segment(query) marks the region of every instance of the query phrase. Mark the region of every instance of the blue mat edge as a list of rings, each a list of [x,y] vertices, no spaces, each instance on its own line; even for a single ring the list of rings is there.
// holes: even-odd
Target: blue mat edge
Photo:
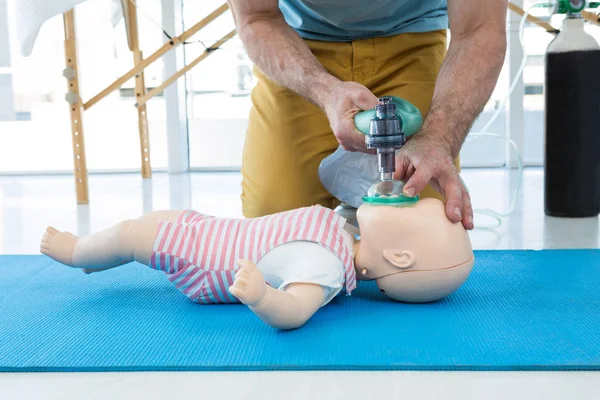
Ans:
[[[188,372],[256,372],[287,371],[301,372],[310,371],[432,371],[493,372],[513,372],[534,371],[557,372],[582,371],[600,371],[600,366],[566,365],[555,366],[541,365],[498,366],[484,365],[438,366],[408,365],[375,365],[367,366],[363,365],[355,366],[346,365],[342,366],[331,365],[321,366],[316,365],[308,366],[283,366],[279,365],[275,366],[264,365],[258,366],[221,366],[157,367],[153,366],[115,367],[79,367],[75,368],[65,367],[6,367],[0,365],[0,373],[41,373],[64,372]],[[485,252],[540,252],[587,251],[600,252],[599,248],[557,248],[555,249],[486,249],[474,250],[474,254]],[[0,254],[0,258],[4,256],[18,256],[29,257],[33,256],[46,257],[40,254]]]
[[[600,371],[600,366],[593,367],[585,366],[555,366],[551,367],[545,366],[507,366],[503,367],[482,365],[448,367],[432,366],[396,366],[392,365],[370,366],[312,366],[308,367],[296,366],[262,366],[250,367],[246,366],[196,367],[133,367],[97,368],[93,367],[83,368],[34,367],[12,368],[0,367],[0,373],[36,373],[69,372],[263,372],[286,371],[299,372],[320,371],[433,371],[494,372],[507,372],[526,371],[549,372],[590,371]]]

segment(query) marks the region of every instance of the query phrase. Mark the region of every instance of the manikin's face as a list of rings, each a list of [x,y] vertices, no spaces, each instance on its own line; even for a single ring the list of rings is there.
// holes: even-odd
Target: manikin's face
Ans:
[[[467,279],[473,264],[473,253],[468,235],[461,223],[452,223],[446,216],[444,203],[436,199],[422,199],[414,204],[400,207],[377,205],[362,205],[357,212],[357,216],[361,239],[356,257],[356,263],[360,279],[375,279],[380,290],[395,300],[411,302],[424,302],[437,300],[455,291]]]

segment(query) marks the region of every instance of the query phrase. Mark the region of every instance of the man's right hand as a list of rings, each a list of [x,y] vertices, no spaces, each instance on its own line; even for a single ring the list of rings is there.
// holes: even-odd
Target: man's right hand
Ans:
[[[345,150],[367,152],[363,135],[355,128],[354,117],[358,112],[374,108],[379,100],[367,87],[355,82],[344,82],[331,75],[316,58],[304,40],[287,23],[278,5],[278,0],[227,0],[232,11],[237,31],[252,61],[274,82],[295,92],[317,105],[326,113],[335,136],[340,144]]]
[[[360,111],[372,109],[377,105],[378,99],[371,91],[361,84],[354,82],[339,82],[328,93],[322,106],[329,120],[331,127],[336,138],[344,150],[351,151],[358,151],[367,152],[364,135],[357,130],[354,121],[355,115]]]

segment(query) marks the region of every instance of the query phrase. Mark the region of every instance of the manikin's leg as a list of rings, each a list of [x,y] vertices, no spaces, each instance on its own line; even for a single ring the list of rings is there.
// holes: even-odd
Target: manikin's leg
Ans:
[[[143,220],[162,221],[172,222],[176,222],[182,214],[182,211],[170,210],[160,210],[156,211],[150,212],[144,215],[139,219]]]
[[[78,237],[66,232],[60,232],[49,226],[42,240],[41,252],[64,264],[75,267],[73,258],[69,259],[68,255],[71,248],[71,255],[76,243],[80,241]],[[138,219],[141,221],[152,221],[157,222],[164,221],[173,222],[177,221],[183,211],[168,210],[149,212]],[[91,273],[104,271],[135,261],[131,258],[122,260],[104,268],[95,267],[91,268],[80,267],[84,273],[89,274]],[[94,234],[95,238],[99,236],[105,238],[113,236],[119,230],[118,225],[104,231]],[[89,246],[89,242],[88,238],[82,238],[84,246],[87,241]]]
[[[170,210],[160,210],[147,213],[138,219],[143,220],[154,221],[161,222],[159,221],[176,222],[181,215],[182,211]],[[87,268],[83,268],[82,271],[87,274],[89,274],[104,271],[123,265],[128,264],[134,260],[126,260],[114,266],[106,268],[97,268],[93,269]]]
[[[230,292],[246,305],[264,322],[277,329],[293,329],[302,326],[321,306],[325,298],[325,292],[320,285],[300,283],[292,284],[284,291],[275,289],[266,284],[262,272],[250,261],[242,260],[237,262],[241,268],[236,274],[234,284],[229,288]]]
[[[80,238],[68,233],[59,231],[52,227],[48,227],[41,243],[41,252],[46,255],[66,265],[79,268],[97,270],[111,268],[134,260],[148,266],[154,243],[159,227],[158,221],[140,219],[124,221],[108,229]]]

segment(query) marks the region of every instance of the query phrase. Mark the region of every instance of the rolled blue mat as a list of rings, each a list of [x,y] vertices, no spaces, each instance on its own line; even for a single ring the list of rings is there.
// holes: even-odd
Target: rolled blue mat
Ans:
[[[427,304],[404,304],[391,301],[378,291],[374,284],[361,282],[351,297],[338,296],[299,330],[281,332],[266,326],[243,305],[197,305],[175,289],[162,273],[135,263],[97,274],[87,275],[56,263],[43,256],[0,256],[0,371],[119,371],[316,370],[598,370],[600,366],[600,250],[545,250],[541,251],[476,251],[476,263],[470,278],[456,293],[438,302]]]

